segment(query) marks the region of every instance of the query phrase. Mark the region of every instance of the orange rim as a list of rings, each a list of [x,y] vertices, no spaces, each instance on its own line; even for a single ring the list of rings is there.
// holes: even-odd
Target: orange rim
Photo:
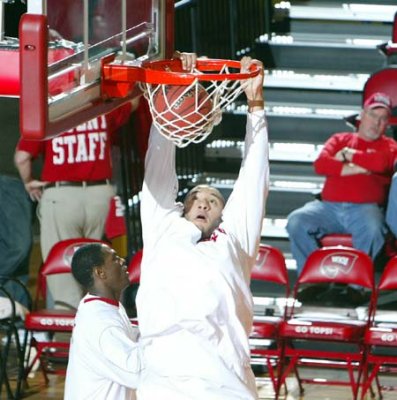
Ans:
[[[252,65],[249,72],[242,73],[237,71],[241,66],[239,61],[216,59],[197,59],[195,72],[187,72],[182,69],[182,65],[180,59],[171,59],[169,60],[161,60],[144,62],[141,67],[132,67],[132,72],[131,67],[127,67],[134,76],[135,74],[135,80],[148,83],[162,84],[188,85],[196,80],[203,81],[243,80],[257,76],[260,71],[258,65]],[[235,69],[237,72],[223,72],[224,67]]]

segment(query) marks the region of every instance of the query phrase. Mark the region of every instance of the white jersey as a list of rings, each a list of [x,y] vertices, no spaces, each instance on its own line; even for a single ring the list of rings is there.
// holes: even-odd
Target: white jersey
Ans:
[[[191,222],[182,217],[183,205],[175,202],[177,191],[177,179],[175,171],[175,146],[152,128],[147,156],[141,208],[144,246],[140,286],[137,297],[138,319],[143,342],[148,341],[144,354],[146,369],[137,392],[139,400],[252,400],[257,398],[255,379],[250,366],[248,337],[252,326],[252,297],[249,286],[251,269],[254,264],[259,243],[269,179],[267,130],[264,112],[256,112],[248,115],[247,130],[245,141],[245,154],[237,181],[224,209],[221,224],[208,240],[201,241],[201,231]]]
[[[133,327],[123,307],[120,303],[87,294],[81,301],[78,308],[73,331],[65,384],[64,400],[136,400],[135,389],[142,369],[141,360],[141,350],[137,343],[138,329]]]

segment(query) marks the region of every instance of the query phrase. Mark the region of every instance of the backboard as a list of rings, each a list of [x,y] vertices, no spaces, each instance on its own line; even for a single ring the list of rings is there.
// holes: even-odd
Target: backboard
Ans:
[[[28,12],[22,16],[20,24],[20,76],[21,82],[20,111],[21,136],[27,139],[39,140],[55,136],[101,114],[108,112],[140,94],[137,87],[131,87],[123,98],[112,99],[104,95],[101,89],[102,66],[104,62],[114,61],[118,63],[134,60],[138,65],[144,61],[168,58],[173,54],[173,24],[174,0],[28,0]]]

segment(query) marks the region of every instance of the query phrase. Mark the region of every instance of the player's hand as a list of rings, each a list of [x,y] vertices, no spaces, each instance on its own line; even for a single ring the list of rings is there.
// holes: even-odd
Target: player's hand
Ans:
[[[177,59],[180,59],[182,64],[182,69],[186,71],[190,72],[194,70],[196,66],[197,56],[195,53],[191,53],[175,51],[173,57]]]
[[[263,63],[257,59],[253,59],[250,57],[243,57],[241,60],[241,67],[240,72],[245,73],[249,72],[252,65],[256,65],[260,71],[258,75],[252,78],[243,81],[242,84],[247,97],[248,104],[251,102],[255,102],[257,109],[263,109],[263,104],[259,103],[264,101],[263,92],[264,70]]]
[[[32,180],[29,182],[25,183],[25,189],[28,193],[32,201],[39,201],[41,198],[43,189],[47,183],[42,181],[36,180]]]

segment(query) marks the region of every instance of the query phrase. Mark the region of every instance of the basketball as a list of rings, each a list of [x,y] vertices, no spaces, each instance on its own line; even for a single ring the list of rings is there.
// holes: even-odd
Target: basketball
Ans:
[[[201,85],[196,85],[192,88],[185,86],[171,85],[160,86],[153,99],[153,104],[155,112],[155,119],[164,129],[178,136],[182,136],[191,134],[205,128],[208,124],[209,118],[213,108],[212,102],[205,88]]]

